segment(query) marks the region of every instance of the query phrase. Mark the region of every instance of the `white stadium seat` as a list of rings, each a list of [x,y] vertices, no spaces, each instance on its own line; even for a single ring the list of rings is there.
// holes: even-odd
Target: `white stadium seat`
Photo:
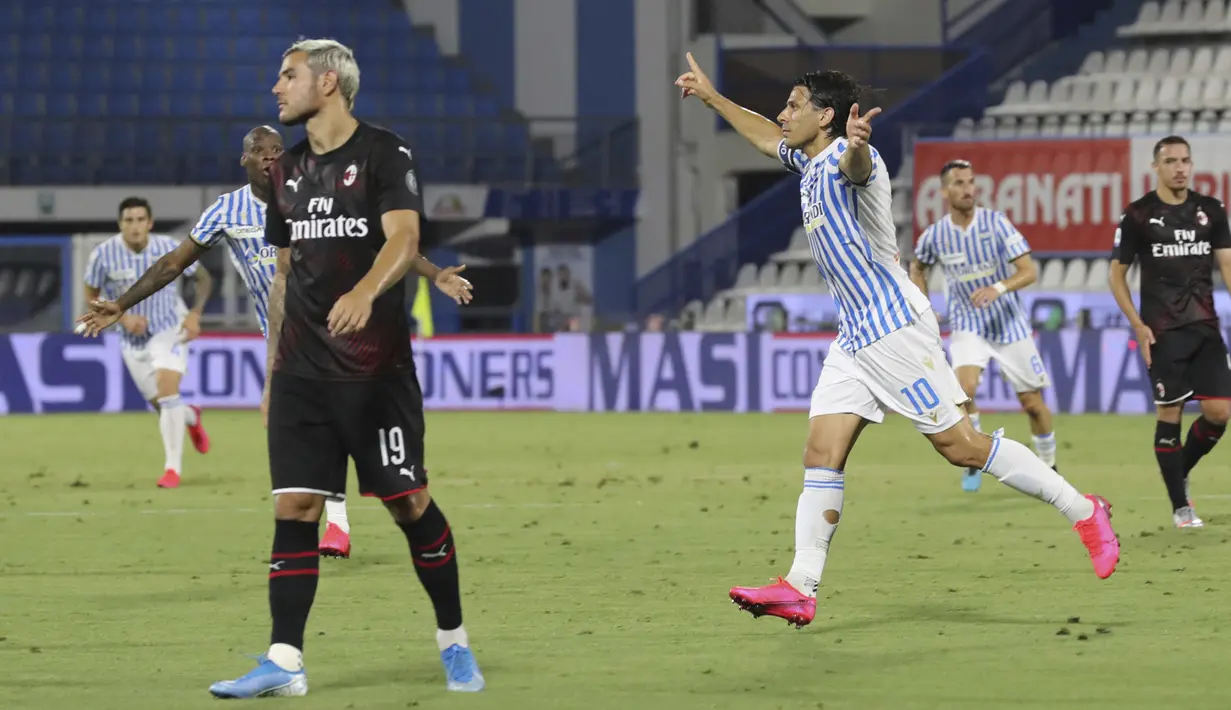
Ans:
[[[1171,56],[1169,69],[1169,73],[1176,76],[1184,76],[1190,73],[1193,62],[1192,50],[1187,47],[1182,47],[1175,50]]]
[[[1094,88],[1090,95],[1088,103],[1083,107],[1087,110],[1102,113],[1110,111],[1112,108],[1115,85],[1112,79],[1103,77],[1094,80]]]
[[[1039,290],[1058,290],[1062,282],[1064,273],[1064,264],[1062,259],[1049,259],[1040,267],[1041,271],[1038,283]]]
[[[1217,125],[1216,132],[1221,133],[1231,133],[1231,113],[1224,113]]]
[[[1179,98],[1180,83],[1178,77],[1166,76],[1160,82],[1157,97],[1159,107],[1165,109],[1175,106]]]
[[[1131,77],[1124,77],[1115,81],[1115,87],[1111,107],[1113,110],[1124,111],[1134,110],[1136,103],[1137,80]]]
[[[726,301],[724,297],[720,296],[716,296],[706,305],[698,324],[698,329],[706,329],[718,326],[724,321]]]
[[[777,287],[779,272],[779,265],[772,263],[765,263],[760,269],[758,276],[756,287],[760,290],[772,290]]]
[[[1199,48],[1194,52],[1192,65],[1189,71],[1193,76],[1200,77],[1204,77],[1209,75],[1213,69],[1214,57],[1214,53],[1212,47],[1204,46]]]
[[[1046,113],[1053,111],[1063,110],[1071,103],[1074,89],[1074,79],[1070,77],[1064,77],[1053,82],[1050,87],[1048,100],[1043,105],[1036,107],[1035,113]]]
[[[1040,129],[1040,136],[1045,137],[1055,137],[1060,135],[1061,125],[1059,115],[1051,114],[1044,117]]]
[[[1226,94],[1227,92],[1226,81],[1223,77],[1217,76],[1207,76],[1203,86],[1202,95],[1198,103],[1198,108],[1210,110],[1221,110],[1227,108]]]
[[[1222,0],[1209,0],[1202,19],[1198,28],[1198,31],[1210,32],[1221,28],[1225,18],[1225,9]]]
[[[980,120],[975,129],[975,137],[981,139],[992,139],[995,137],[996,125],[996,121],[995,117],[989,116],[983,116]]]
[[[1036,116],[1025,116],[1022,120],[1019,129],[1018,135],[1022,138],[1038,137],[1040,128],[1039,125],[1039,118]]]
[[[1174,132],[1171,114],[1167,111],[1156,111],[1151,115],[1147,130],[1148,134],[1157,135],[1170,134]]]
[[[735,284],[733,288],[737,290],[749,289],[756,286],[757,274],[757,268],[755,264],[749,263],[745,263],[740,267]]]
[[[1017,137],[1017,119],[1012,116],[1003,116],[998,120],[995,134],[995,138],[999,140],[1012,139]]]
[[[1072,80],[1072,93],[1068,102],[1050,107],[1050,110],[1059,112],[1085,110],[1092,104],[1092,97],[1098,83],[1104,81],[1110,81],[1102,77],[1089,79],[1075,76]]]
[[[1175,31],[1179,28],[1182,11],[1182,7],[1181,0],[1169,0],[1162,6],[1159,18],[1149,30],[1154,33]]]
[[[974,120],[969,117],[964,117],[959,120],[955,126],[952,137],[959,140],[969,140],[973,138],[974,130]]]
[[[1227,77],[1231,76],[1231,45],[1225,45],[1220,47],[1216,55],[1213,69],[1213,73],[1220,76]],[[1231,20],[1231,10],[1229,10],[1229,20]]]
[[[1061,284],[1062,291],[1080,291],[1085,290],[1088,265],[1085,259],[1078,258],[1069,260],[1065,268],[1063,280]]]
[[[1120,27],[1117,32],[1121,36],[1131,36],[1142,33],[1145,28],[1151,28],[1157,22],[1160,15],[1160,8],[1159,3],[1154,0],[1150,0],[1142,5],[1139,11],[1136,21],[1131,25]]]
[[[1138,47],[1133,49],[1128,56],[1125,69],[1125,73],[1135,75],[1146,74],[1149,55],[1146,49]]]
[[[1105,258],[1100,258],[1092,261],[1089,266],[1084,290],[1091,292],[1100,292],[1105,291],[1108,287],[1109,261]]]
[[[1015,81],[1010,83],[1007,89],[1003,100],[1000,105],[988,108],[986,113],[990,115],[1015,114],[1016,110],[1027,102],[1027,84],[1023,81]]]
[[[779,274],[776,286],[776,290],[788,290],[796,288],[800,281],[800,265],[797,263],[789,263],[783,265]]]
[[[802,266],[799,289],[810,292],[826,292],[826,288],[820,275],[819,269],[814,264],[810,263]]]
[[[1153,77],[1144,77],[1137,83],[1134,101],[1136,110],[1145,111],[1153,110],[1159,106],[1158,93],[1158,80]]]
[[[1102,51],[1095,50],[1088,53],[1081,66],[1078,73],[1084,75],[1090,75],[1102,73],[1104,72],[1105,57]]]
[[[1212,133],[1217,129],[1218,121],[1218,115],[1215,111],[1207,109],[1202,111],[1198,117],[1194,127],[1194,132],[1199,133]]]
[[[1179,95],[1178,106],[1186,108],[1199,107],[1202,95],[1202,79],[1197,77],[1188,76],[1182,80],[1180,87]]]
[[[1184,110],[1177,113],[1174,123],[1169,131],[1181,135],[1193,133],[1195,129],[1195,117],[1192,111]]]
[[[1122,137],[1126,135],[1127,131],[1126,118],[1124,114],[1118,112],[1112,114],[1108,119],[1106,126],[1104,128],[1104,135],[1107,137]]]
[[[1146,73],[1156,76],[1167,76],[1170,65],[1170,49],[1160,47],[1155,49],[1151,52],[1149,62],[1146,69]]]
[[[1123,49],[1114,49],[1107,54],[1105,63],[1102,72],[1112,75],[1117,75],[1125,73],[1126,67],[1126,55]]]
[[[1061,136],[1066,137],[1080,137],[1083,131],[1081,115],[1076,114],[1070,114],[1065,117],[1061,130]]]
[[[1231,28],[1231,2],[1228,2],[1226,12],[1220,28],[1223,32]]]
[[[726,308],[725,316],[723,320],[723,330],[736,332],[746,330],[747,324],[747,308],[745,296],[740,295],[731,298]]]
[[[1205,0],[1185,0],[1180,20],[1176,29],[1181,32],[1199,32],[1203,30],[1202,25],[1205,13],[1204,4]]]

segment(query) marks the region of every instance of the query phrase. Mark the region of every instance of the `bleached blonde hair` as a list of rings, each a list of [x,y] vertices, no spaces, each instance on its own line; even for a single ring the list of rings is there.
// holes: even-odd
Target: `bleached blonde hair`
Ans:
[[[360,86],[360,71],[352,50],[338,41],[330,39],[301,39],[290,46],[283,54],[283,58],[295,52],[304,52],[307,56],[307,64],[316,76],[329,71],[336,73],[339,90],[347,103],[348,109],[352,109]]]

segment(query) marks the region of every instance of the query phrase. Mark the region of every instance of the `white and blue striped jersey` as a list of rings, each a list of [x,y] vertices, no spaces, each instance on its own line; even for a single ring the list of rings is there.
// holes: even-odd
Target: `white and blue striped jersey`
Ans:
[[[139,252],[132,251],[121,235],[117,234],[95,247],[86,264],[84,279],[86,285],[99,289],[103,298],[114,301],[131,287],[163,256],[174,250],[180,242],[170,236],[151,234],[145,247]],[[155,334],[171,329],[177,329],[188,314],[188,309],[177,287],[171,286],[160,290],[132,308],[129,312],[147,318],[146,335],[134,336],[119,326],[124,347],[141,348]],[[195,274],[197,263],[185,270],[185,275]]]
[[[1007,292],[985,307],[976,309],[971,300],[972,294],[979,289],[1011,277],[1015,270],[1011,265],[1012,261],[1031,252],[1026,239],[1002,213],[977,206],[971,223],[965,230],[955,225],[949,215],[928,227],[919,239],[914,256],[924,265],[940,264],[946,280],[948,320],[952,329],[976,334],[993,343],[1006,344],[1032,336],[1032,328],[1017,292]]]
[[[231,260],[243,280],[251,296],[262,333],[266,333],[268,297],[275,275],[277,249],[267,244],[264,237],[266,210],[266,204],[252,193],[250,185],[221,195],[202,215],[190,233],[190,238],[203,247],[209,248],[226,239]]]
[[[783,140],[779,145],[779,158],[787,169],[801,175],[800,192],[803,219],[813,257],[837,304],[839,321],[837,345],[852,353],[912,323],[917,316],[930,308],[928,300],[911,281],[901,265],[891,206],[891,192],[886,166],[876,150],[872,148],[873,170],[865,184],[854,184],[839,169],[839,157],[848,148],[846,139],[840,138],[810,160],[802,151],[790,149]]]

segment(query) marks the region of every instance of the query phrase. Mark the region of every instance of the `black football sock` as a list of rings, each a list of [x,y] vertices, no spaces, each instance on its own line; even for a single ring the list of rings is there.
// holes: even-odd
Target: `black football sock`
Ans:
[[[452,533],[447,521],[435,502],[431,501],[420,519],[412,523],[399,523],[409,543],[411,555],[417,575],[432,601],[436,615],[438,628],[447,631],[456,629],[462,625],[462,615],[458,567]]]
[[[1226,425],[1215,425],[1203,417],[1199,417],[1192,423],[1183,447],[1183,471],[1186,478],[1199,461],[1214,448],[1226,429]]]
[[[1188,506],[1184,488],[1183,449],[1180,444],[1180,424],[1159,421],[1156,426],[1155,453],[1174,510]]]
[[[318,523],[282,520],[276,520],[274,540],[269,572],[269,601],[273,620],[271,644],[286,644],[302,651],[304,644],[304,631],[317,588],[319,576]]]

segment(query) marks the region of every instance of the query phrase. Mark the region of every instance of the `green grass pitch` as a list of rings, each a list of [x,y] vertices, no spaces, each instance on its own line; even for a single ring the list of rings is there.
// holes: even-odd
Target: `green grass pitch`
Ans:
[[[1086,416],[1057,418],[1061,470],[1081,489],[1109,497],[1124,550],[1118,572],[1098,581],[1076,535],[1060,514],[987,478],[979,494],[962,493],[959,478],[900,418],[866,431],[848,467],[846,507],[824,578],[816,622],[800,632],[775,619],[754,620],[728,603],[727,589],[784,574],[792,558],[794,510],[802,479],[803,415],[637,415],[429,413],[428,465],[434,494],[454,526],[461,560],[466,622],[489,689],[476,697],[447,694],[434,642],[433,615],[409,563],[405,541],[377,502],[352,499],[353,558],[326,561],[306,643],[309,697],[272,703],[306,709],[453,708],[921,710],[925,709],[1225,707],[1231,585],[1231,480],[1225,443],[1194,472],[1194,495],[1206,529],[1174,531],[1151,450],[1152,418]],[[215,708],[206,690],[211,681],[241,675],[268,643],[266,567],[272,529],[264,435],[257,413],[208,413],[214,452],[186,455],[183,487],[169,492],[154,488],[163,461],[156,420],[150,415],[0,417],[0,708]],[[1028,442],[1024,416],[986,415],[984,422]]]

